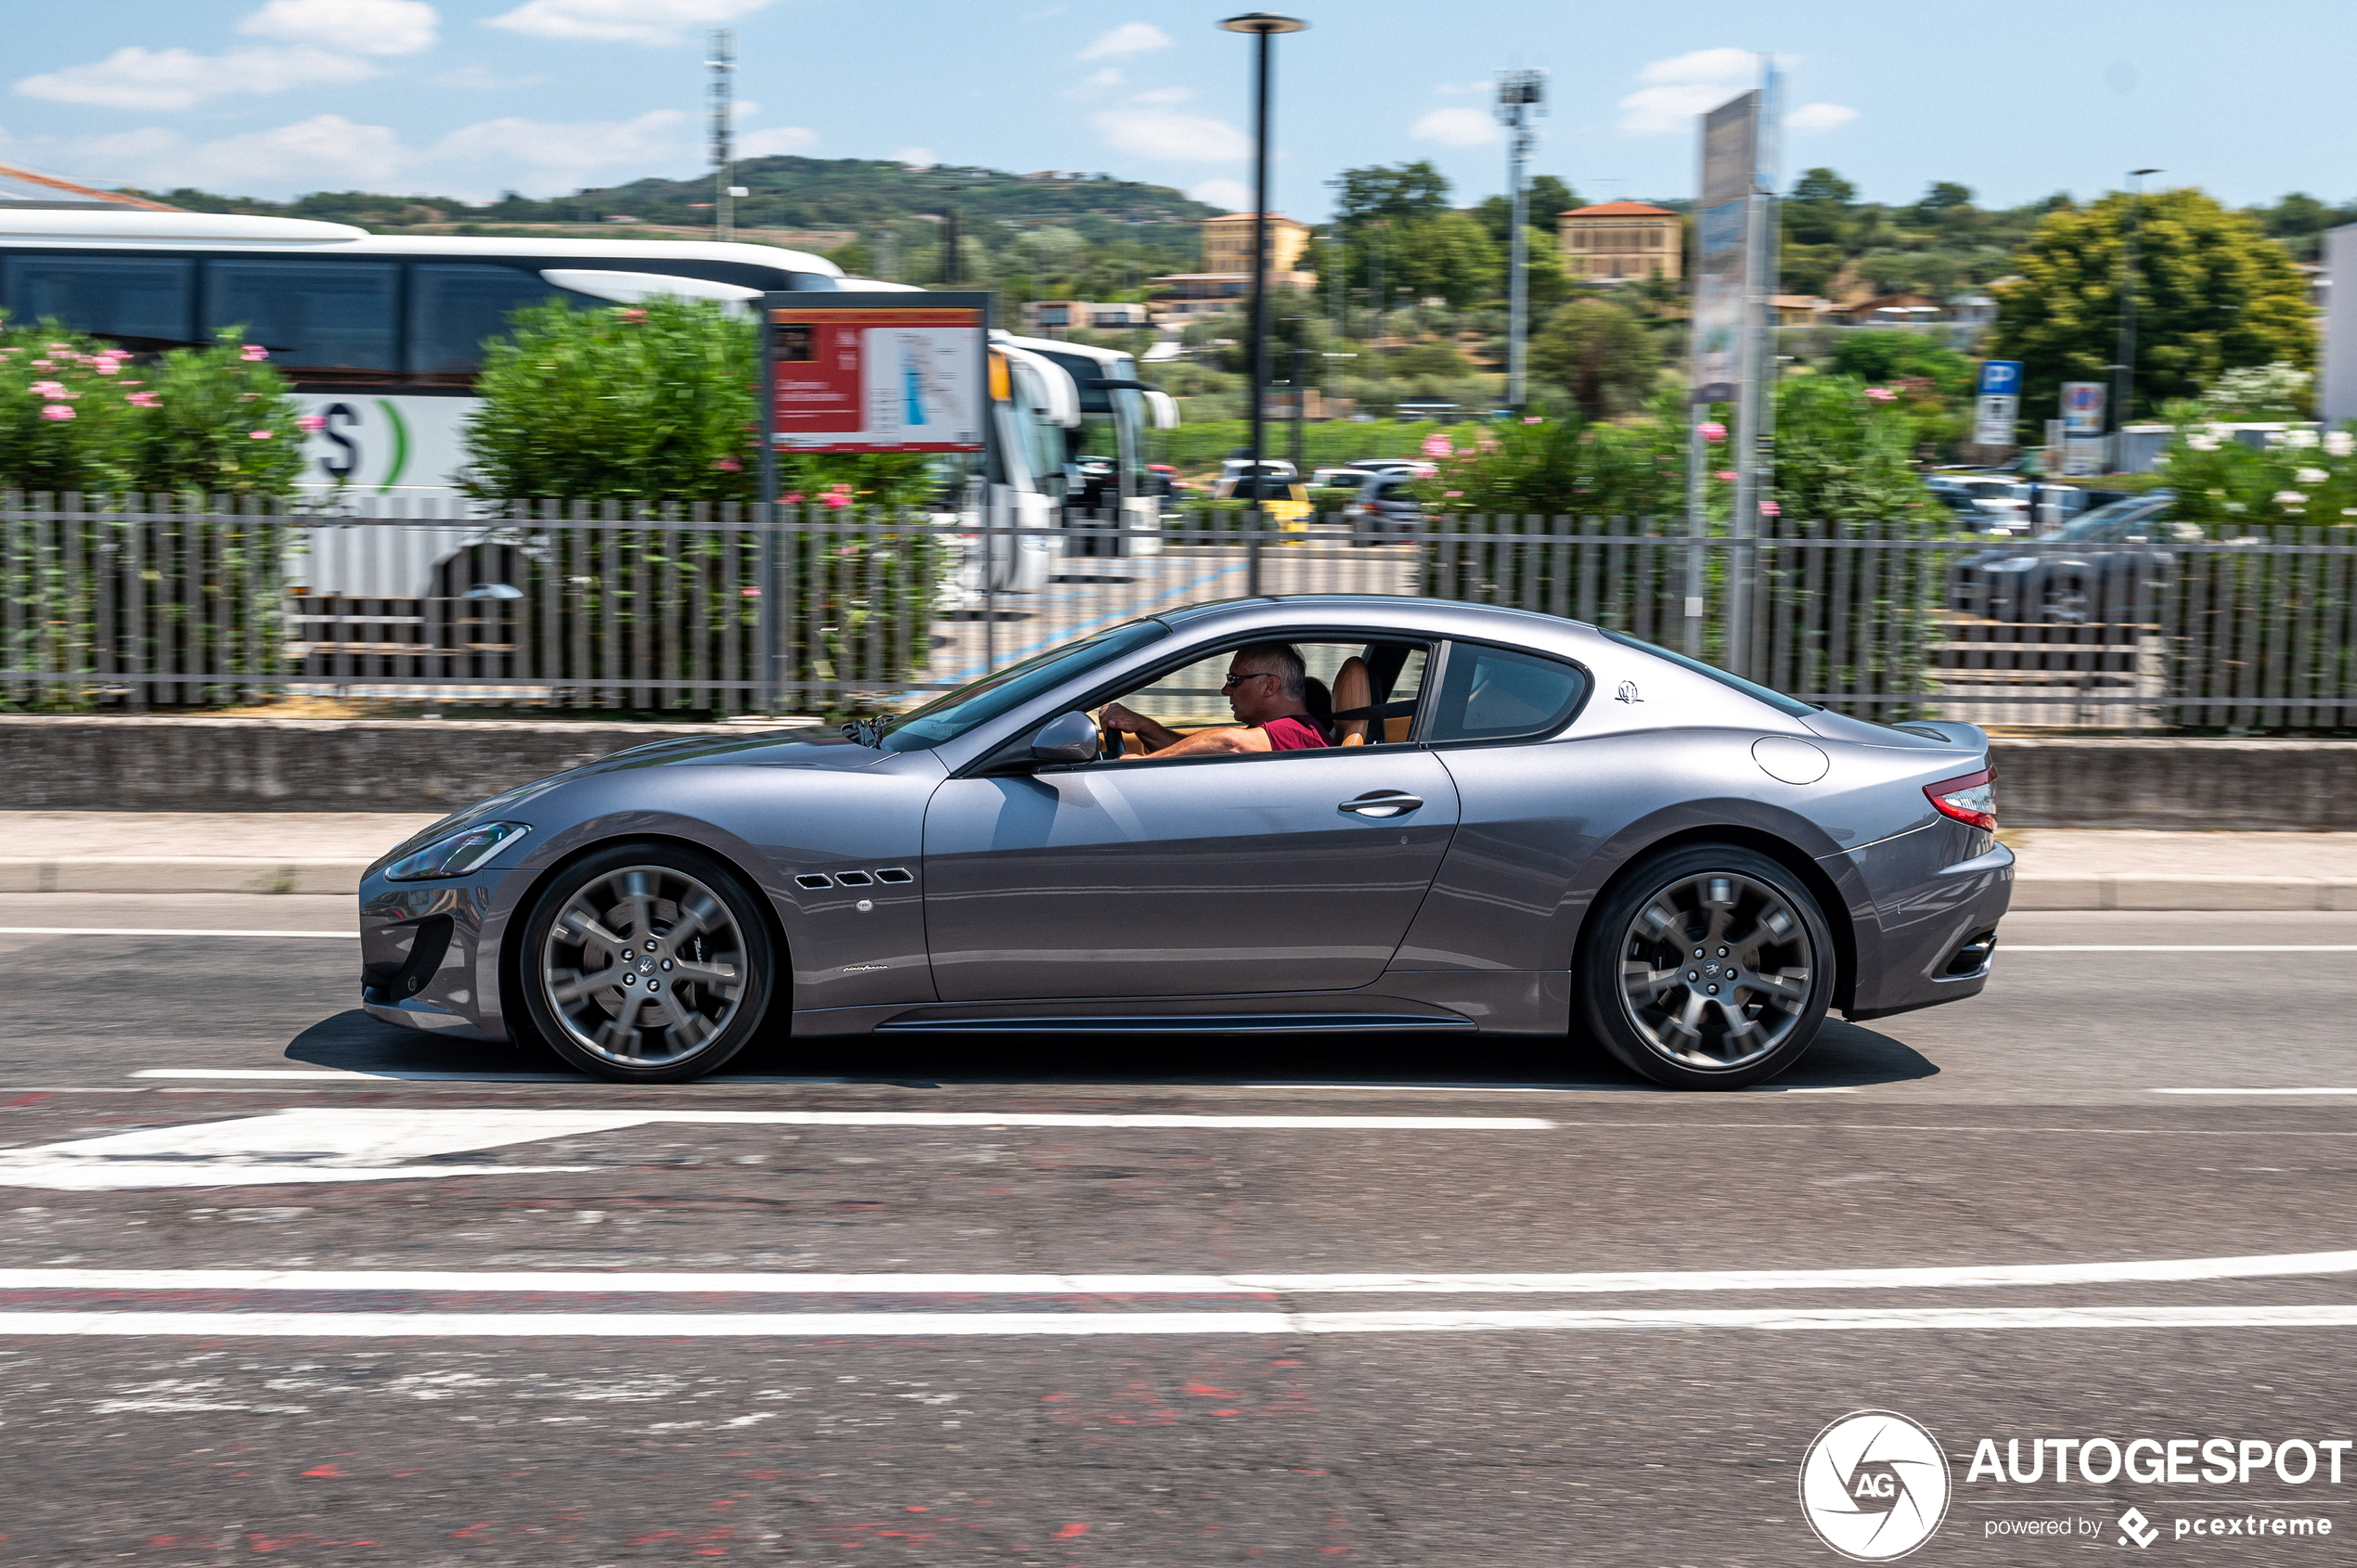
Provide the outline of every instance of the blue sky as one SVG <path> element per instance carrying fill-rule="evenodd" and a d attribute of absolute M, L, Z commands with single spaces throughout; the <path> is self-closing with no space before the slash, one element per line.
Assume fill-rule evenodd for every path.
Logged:
<path fill-rule="evenodd" d="M 1092 171 L 1177 186 L 1231 207 L 1245 202 L 1248 40 L 1216 30 L 1227 7 L 1121 0 L 116 0 L 64 6 L 8 0 L 7 91 L 0 96 L 0 161 L 82 178 L 273 196 L 349 187 L 487 198 L 507 187 L 538 195 L 704 167 L 703 36 L 717 24 L 739 30 L 744 149 Z M 1518 0 L 1327 0 L 1300 8 L 1313 31 L 1279 41 L 1278 206 L 1307 219 L 1328 211 L 1323 181 L 1346 165 L 1431 157 L 1469 201 L 1504 184 L 1485 92 L 1499 68 L 1548 69 L 1554 100 L 1534 168 L 1565 176 L 1589 199 L 1691 194 L 1694 113 L 1751 84 L 1753 53 L 1772 50 L 1788 72 L 1785 171 L 1830 163 L 1878 199 L 1912 200 L 1934 179 L 1962 180 L 1991 203 L 2117 186 L 2123 168 L 2153 165 L 2239 204 L 2302 188 L 2331 200 L 2357 196 L 2357 104 L 2346 70 L 2357 54 L 2357 7 L 2329 0 L 2262 0 L 2247 12 L 2165 0 L 2134 8 L 1997 0 L 1892 20 L 1830 0 L 1573 8 Z"/>

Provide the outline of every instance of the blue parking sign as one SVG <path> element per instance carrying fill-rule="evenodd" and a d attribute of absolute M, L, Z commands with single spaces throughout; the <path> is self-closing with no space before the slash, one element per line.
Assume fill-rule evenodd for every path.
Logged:
<path fill-rule="evenodd" d="M 2021 362 L 2003 360 L 1985 360 L 1980 365 L 1977 396 L 2016 395 L 2020 392 L 2022 368 Z"/>

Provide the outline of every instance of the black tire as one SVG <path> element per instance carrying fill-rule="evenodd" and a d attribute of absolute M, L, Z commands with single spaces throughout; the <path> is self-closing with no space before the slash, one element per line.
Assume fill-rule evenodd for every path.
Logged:
<path fill-rule="evenodd" d="M 562 869 L 541 889 L 523 924 L 515 973 L 531 1022 L 556 1053 L 584 1072 L 615 1082 L 668 1083 L 692 1080 L 727 1063 L 759 1032 L 775 993 L 781 966 L 756 893 L 731 867 L 706 853 L 673 843 L 626 843 L 605 848 Z"/>
<path fill-rule="evenodd" d="M 1733 845 L 1707 843 L 1681 847 L 1647 858 L 1619 880 L 1591 918 L 1578 960 L 1579 1013 L 1591 1035 L 1629 1068 L 1666 1086 L 1683 1089 L 1736 1089 L 1765 1081 L 1791 1067 L 1813 1043 L 1835 987 L 1835 947 L 1819 904 L 1797 876 L 1763 854 Z"/>

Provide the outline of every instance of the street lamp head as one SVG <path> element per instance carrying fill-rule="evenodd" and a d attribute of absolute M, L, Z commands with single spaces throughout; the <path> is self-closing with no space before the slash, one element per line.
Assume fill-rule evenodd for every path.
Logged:
<path fill-rule="evenodd" d="M 1308 23 L 1297 19 L 1269 13 L 1255 12 L 1223 19 L 1217 24 L 1221 29 L 1236 32 L 1267 35 L 1296 32 L 1307 30 Z"/>
<path fill-rule="evenodd" d="M 2157 174 L 2165 171 L 2156 168 L 2145 168 L 2129 171 L 2131 177 L 2140 177 Z"/>
<path fill-rule="evenodd" d="M 1500 106 L 1530 106 L 1538 108 L 1544 105 L 1546 72 L 1539 70 L 1512 70 L 1499 72 L 1497 82 L 1497 101 Z"/>

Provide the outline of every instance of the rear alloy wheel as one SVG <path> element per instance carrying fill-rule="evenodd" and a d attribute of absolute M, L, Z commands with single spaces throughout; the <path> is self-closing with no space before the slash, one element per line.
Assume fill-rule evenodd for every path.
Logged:
<path fill-rule="evenodd" d="M 1581 958 L 1582 1002 L 1591 1029 L 1623 1064 L 1659 1083 L 1677 1088 L 1738 1088 L 1773 1077 L 1804 1055 L 1822 1024 L 1834 985 L 1834 948 L 1829 929 L 1814 898 L 1791 872 L 1764 855 L 1730 845 L 1697 845 L 1669 852 L 1640 866 L 1596 915 Z"/>
<path fill-rule="evenodd" d="M 773 945 L 752 890 L 721 861 L 676 844 L 618 845 L 566 868 L 542 891 L 525 925 L 520 966 L 528 1011 L 536 1028 L 560 1056 L 585 1072 L 618 1082 L 679 1082 L 711 1072 L 737 1054 L 760 1027 L 774 987 Z"/>

